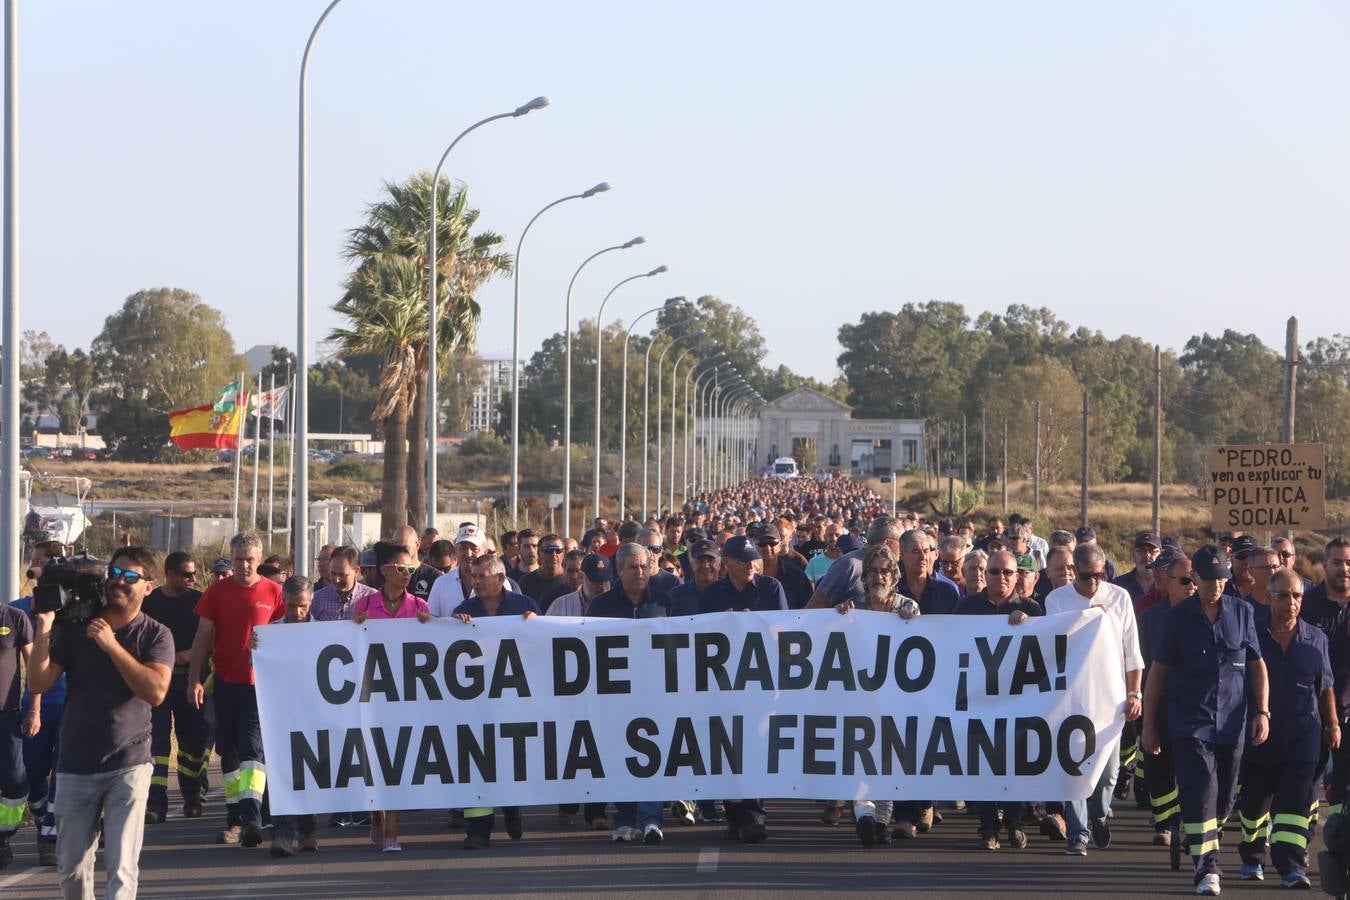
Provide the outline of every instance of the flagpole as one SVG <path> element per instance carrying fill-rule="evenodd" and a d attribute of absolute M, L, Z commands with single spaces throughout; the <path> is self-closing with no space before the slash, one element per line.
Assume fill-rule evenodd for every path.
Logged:
<path fill-rule="evenodd" d="M 295 546 L 292 525 L 294 474 L 294 452 L 289 452 L 287 456 L 287 491 L 285 528 L 290 552 L 294 553 Z M 294 416 L 296 408 L 295 394 L 293 382 L 293 373 L 288 362 L 287 382 L 288 388 L 288 415 L 287 419 L 288 431 L 293 448 L 295 440 L 295 421 Z M 304 570 L 295 568 L 297 574 L 309 574 Z M 293 565 L 299 565 L 297 560 Z"/>
<path fill-rule="evenodd" d="M 261 397 L 259 396 L 255 419 L 253 448 L 254 452 L 253 482 L 252 489 L 251 514 L 249 525 L 249 531 L 256 530 L 258 521 L 258 502 L 260 458 L 261 406 Z M 261 374 L 255 378 L 255 393 L 261 394 Z M 253 405 L 250 401 L 249 408 Z"/>
<path fill-rule="evenodd" d="M 274 455 L 275 433 L 275 410 L 269 410 L 269 473 L 267 503 L 267 525 L 269 550 L 271 549 L 274 533 Z M 269 374 L 269 403 L 275 404 L 275 371 Z"/>
<path fill-rule="evenodd" d="M 245 424 L 246 420 L 241 412 L 239 421 L 236 450 L 234 462 L 234 485 L 232 515 L 232 530 L 235 534 L 239 534 L 239 509 L 241 470 L 241 461 L 245 431 Z M 238 379 L 233 403 L 235 411 L 239 413 L 240 397 L 244 384 L 244 373 L 241 372 Z"/>

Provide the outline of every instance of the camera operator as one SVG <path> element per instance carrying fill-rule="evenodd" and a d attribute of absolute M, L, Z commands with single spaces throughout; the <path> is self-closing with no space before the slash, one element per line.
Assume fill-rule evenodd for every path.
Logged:
<path fill-rule="evenodd" d="M 63 622 L 53 630 L 58 612 L 35 612 L 36 628 L 27 677 L 38 694 L 52 687 L 63 672 L 67 673 L 67 694 L 58 765 L 60 792 L 56 800 L 58 875 L 65 898 L 93 897 L 95 853 L 102 819 L 107 868 L 107 898 L 134 898 L 137 894 L 145 809 L 151 773 L 151 709 L 166 699 L 175 650 L 169 629 L 142 614 L 141 604 L 153 584 L 155 569 L 153 553 L 142 547 L 121 547 L 113 554 L 103 591 L 104 606 L 87 623 Z"/>

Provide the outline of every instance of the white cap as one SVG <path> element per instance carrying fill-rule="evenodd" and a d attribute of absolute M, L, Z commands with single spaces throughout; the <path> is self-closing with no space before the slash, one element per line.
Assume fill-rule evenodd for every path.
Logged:
<path fill-rule="evenodd" d="M 455 544 L 463 543 L 467 542 L 476 547 L 481 548 L 485 545 L 485 539 L 479 528 L 475 525 L 469 524 L 461 528 L 455 540 Z"/>

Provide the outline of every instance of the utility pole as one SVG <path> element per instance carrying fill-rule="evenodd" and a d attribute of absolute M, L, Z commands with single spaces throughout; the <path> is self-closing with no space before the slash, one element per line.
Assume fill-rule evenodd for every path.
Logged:
<path fill-rule="evenodd" d="M 1032 503 L 1033 513 L 1039 513 L 1040 507 L 1041 452 L 1041 401 L 1035 401 L 1035 434 L 1033 468 L 1033 494 Z"/>
<path fill-rule="evenodd" d="M 963 483 L 963 487 L 968 486 L 968 465 L 967 424 L 966 414 L 963 411 L 961 422 L 961 479 Z"/>
<path fill-rule="evenodd" d="M 1089 396 L 1087 390 L 1083 391 L 1082 436 L 1082 454 L 1080 504 L 1080 527 L 1088 526 L 1088 497 L 1089 475 Z"/>
<path fill-rule="evenodd" d="M 1290 317 L 1287 322 L 1286 332 L 1285 399 L 1283 431 L 1283 443 L 1292 444 L 1296 439 L 1295 415 L 1296 411 L 1297 376 L 1299 342 L 1298 335 L 1298 321 L 1296 317 Z M 1284 529 L 1283 537 L 1292 540 L 1294 532 L 1290 529 Z"/>
<path fill-rule="evenodd" d="M 1152 530 L 1155 535 L 1160 533 L 1160 507 L 1162 428 L 1162 379 L 1160 346 L 1155 345 L 1154 382 L 1154 436 L 1152 486 Z"/>
<path fill-rule="evenodd" d="M 979 481 L 982 492 L 987 479 L 986 452 L 986 422 L 987 420 L 986 409 L 982 404 L 981 411 L 980 438 L 980 455 L 981 463 L 979 473 Z"/>
<path fill-rule="evenodd" d="M 1002 465 L 1001 507 L 1005 515 L 1009 507 L 1008 488 L 1008 421 L 1005 415 L 1003 424 Z"/>

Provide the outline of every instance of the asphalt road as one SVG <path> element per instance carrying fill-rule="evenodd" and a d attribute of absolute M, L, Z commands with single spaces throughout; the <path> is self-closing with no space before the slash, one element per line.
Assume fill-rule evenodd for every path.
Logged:
<path fill-rule="evenodd" d="M 823 892 L 884 892 L 891 894 L 962 896 L 1056 892 L 1059 897 L 1176 897 L 1192 895 L 1188 861 L 1181 872 L 1170 871 L 1166 849 L 1150 846 L 1152 831 L 1146 815 L 1125 802 L 1113 818 L 1114 841 L 1107 851 L 1092 849 L 1086 858 L 1065 858 L 1062 846 L 1032 832 L 1028 849 L 990 852 L 977 848 L 974 815 L 947 810 L 946 821 L 927 835 L 889 847 L 863 849 L 848 822 L 832 828 L 818 823 L 818 806 L 799 801 L 769 802 L 770 841 L 753 847 L 726 840 L 720 825 L 668 826 L 662 845 L 611 844 L 606 834 L 556 826 L 553 808 L 528 808 L 524 840 L 512 841 L 500 832 L 487 852 L 460 850 L 462 834 L 448 831 L 444 812 L 407 812 L 402 819 L 402 854 L 380 854 L 369 845 L 366 829 L 329 828 L 320 817 L 320 852 L 277 861 L 265 850 L 216 845 L 213 838 L 224 822 L 219 796 L 213 796 L 203 819 L 183 820 L 175 811 L 166 823 L 148 827 L 141 862 L 141 897 L 186 898 L 325 898 L 473 896 L 536 896 L 562 893 L 603 892 L 607 898 L 650 894 L 704 896 L 818 896 Z M 58 897 L 54 870 L 37 867 L 33 831 L 26 827 L 15 839 L 16 863 L 0 874 L 0 897 L 10 900 Z M 1242 882 L 1237 876 L 1238 861 L 1231 832 L 1225 848 L 1224 896 L 1255 897 L 1281 893 L 1276 879 L 1262 883 Z"/>

